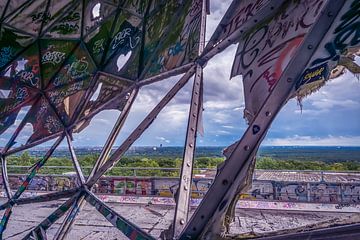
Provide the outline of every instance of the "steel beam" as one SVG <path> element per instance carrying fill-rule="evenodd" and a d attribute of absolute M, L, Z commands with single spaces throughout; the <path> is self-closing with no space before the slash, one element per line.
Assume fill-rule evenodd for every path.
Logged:
<path fill-rule="evenodd" d="M 105 173 L 111 168 L 120 160 L 123 155 L 129 148 L 142 134 L 151 124 L 159 113 L 188 81 L 192 76 L 195 72 L 195 66 L 193 66 L 175 85 L 157 105 L 138 126 L 123 143 L 110 157 L 108 161 L 103 164 L 94 175 L 93 177 L 88 179 L 87 186 L 90 187 Z"/>
<path fill-rule="evenodd" d="M 85 190 L 86 194 L 85 198 L 86 198 L 87 203 L 88 202 L 98 210 L 110 223 L 126 235 L 129 239 L 134 240 L 154 240 L 156 239 L 144 231 L 139 227 L 127 220 L 110 208 L 94 195 L 94 194 L 87 190 Z"/>
<path fill-rule="evenodd" d="M 192 183 L 193 163 L 196 144 L 196 139 L 199 120 L 202 110 L 202 98 L 203 88 L 202 90 L 203 82 L 203 66 L 197 65 L 194 79 L 188 122 L 185 144 L 182 164 L 180 178 L 179 187 L 177 191 L 175 212 L 173 226 L 173 237 L 176 238 L 179 236 L 188 220 Z M 205 42 L 206 20 L 206 0 L 203 0 L 202 3 L 200 37 L 199 50 L 198 55 L 201 55 L 204 48 Z"/>
<path fill-rule="evenodd" d="M 48 193 L 50 194 L 45 194 L 37 196 L 25 198 L 21 198 L 15 201 L 16 204 L 19 205 L 23 205 L 33 203 L 41 202 L 45 202 L 57 200 L 70 197 L 79 191 L 79 188 L 75 188 L 71 189 L 58 192 Z"/>
<path fill-rule="evenodd" d="M 186 72 L 192 67 L 196 64 L 192 62 L 176 68 L 175 68 L 165 72 L 163 72 L 155 76 L 151 77 L 141 80 L 140 79 L 137 83 L 139 86 L 140 87 L 155 83 L 174 76 L 185 73 Z"/>
<path fill-rule="evenodd" d="M 2 177 L 4 189 L 7 197 L 10 200 L 12 197 L 11 189 L 10 188 L 8 175 L 7 168 L 7 163 L 5 157 L 6 156 L 1 155 L 1 162 L 2 166 L 1 167 L 2 173 Z"/>
<path fill-rule="evenodd" d="M 41 227 L 45 232 L 53 223 L 54 223 L 66 213 L 70 208 L 79 196 L 80 192 L 79 192 L 65 202 L 57 209 L 44 220 L 36 227 L 32 230 L 36 232 L 40 230 Z M 32 239 L 30 237 L 32 232 L 28 233 L 23 239 L 24 240 Z"/>
<path fill-rule="evenodd" d="M 62 223 L 55 235 L 53 240 L 62 240 L 66 238 L 70 231 L 77 215 L 81 210 L 85 204 L 86 203 L 85 200 L 83 192 L 81 192 L 74 202 L 70 210 L 65 218 Z"/>
<path fill-rule="evenodd" d="M 273 89 L 255 117 L 225 164 L 225 166 L 216 178 L 205 196 L 181 235 L 179 239 L 197 239 L 204 234 L 204 228 L 214 220 L 221 217 L 223 210 L 227 208 L 233 198 L 237 188 L 241 183 L 241 179 L 243 179 L 242 169 L 248 164 L 250 155 L 265 135 L 273 120 L 285 103 L 297 81 L 302 74 L 308 63 L 339 12 L 344 4 L 344 0 L 337 1 L 328 1 L 321 14 L 318 20 L 314 25 L 298 50 L 298 54 L 293 57 Z M 255 126 L 259 131 L 253 132 Z"/>
<path fill-rule="evenodd" d="M 341 239 L 352 240 L 356 240 L 360 239 L 360 224 L 351 224 L 349 225 L 332 227 L 328 228 L 320 229 L 313 230 L 296 233 L 265 237 L 257 238 L 260 240 L 289 240 L 287 239 L 296 240 L 301 240 L 305 239 L 312 240 L 319 240 L 323 239 L 330 240 L 337 240 Z"/>
<path fill-rule="evenodd" d="M 139 91 L 139 88 L 134 88 L 131 92 L 128 99 L 126 104 L 123 109 L 114 126 L 102 150 L 97 161 L 96 162 L 88 178 L 89 179 L 91 179 L 98 170 L 108 158 L 115 141 L 119 134 L 123 126 L 133 104 Z"/>
<path fill-rule="evenodd" d="M 69 131 L 65 130 L 66 140 L 67 138 L 68 147 L 71 157 L 74 167 L 75 168 L 78 179 L 82 186 L 85 182 L 85 178 L 82 171 L 81 167 L 79 163 L 73 146 L 71 137 L 68 132 Z"/>

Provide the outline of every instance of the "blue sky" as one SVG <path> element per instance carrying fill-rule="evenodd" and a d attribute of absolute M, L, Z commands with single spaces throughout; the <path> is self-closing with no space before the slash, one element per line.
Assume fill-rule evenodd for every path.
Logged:
<path fill-rule="evenodd" d="M 360 82 L 352 73 L 347 73 L 337 79 L 331 80 L 319 91 L 304 99 L 302 112 L 295 99 L 290 100 L 278 115 L 262 145 L 295 145 L 360 146 Z M 198 136 L 198 146 L 226 146 L 241 138 L 247 126 L 243 116 L 244 103 L 242 82 L 241 75 L 230 80 L 230 72 L 236 49 L 235 44 L 212 59 L 207 65 L 204 71 L 204 106 L 205 110 L 203 114 L 205 134 L 203 137 Z M 140 146 L 157 146 L 161 144 L 165 146 L 182 146 L 184 143 L 192 84 L 191 80 L 160 114 L 135 145 Z M 142 88 L 135 102 L 122 132 L 117 140 L 116 145 L 120 144 L 152 109 L 173 85 L 179 77 L 176 77 Z M 93 119 L 89 127 L 79 134 L 74 135 L 75 145 L 80 146 L 101 146 L 105 141 L 119 113 L 119 111 L 103 111 Z M 209 38 L 220 20 L 230 2 L 226 1 L 217 4 L 213 1 L 211 8 L 212 12 L 208 17 L 207 38 Z M 0 139 L 0 144 L 4 145 L 9 136 L 5 133 Z M 356 59 L 359 64 L 360 59 Z"/>

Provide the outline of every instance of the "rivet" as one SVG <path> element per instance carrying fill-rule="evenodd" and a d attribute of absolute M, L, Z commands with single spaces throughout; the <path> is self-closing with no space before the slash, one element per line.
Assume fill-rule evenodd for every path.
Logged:
<path fill-rule="evenodd" d="M 292 82 L 292 78 L 287 78 L 287 82 L 290 83 Z"/>
<path fill-rule="evenodd" d="M 190 143 L 189 146 L 192 147 L 193 147 L 193 144 Z"/>
<path fill-rule="evenodd" d="M 246 151 L 250 149 L 249 146 L 246 145 L 244 148 L 245 151 L 246 149 Z"/>
<path fill-rule="evenodd" d="M 196 117 L 196 114 L 191 115 L 194 117 Z"/>
<path fill-rule="evenodd" d="M 188 187 L 186 186 L 184 186 L 184 190 L 187 191 L 188 189 Z"/>
<path fill-rule="evenodd" d="M 330 17 L 334 16 L 333 15 L 333 13 L 332 12 L 328 12 L 327 16 Z"/>
<path fill-rule="evenodd" d="M 223 185 L 227 185 L 228 184 L 228 180 L 224 179 L 222 182 Z"/>
<path fill-rule="evenodd" d="M 190 162 L 187 162 L 187 166 L 190 167 L 191 166 Z"/>
<path fill-rule="evenodd" d="M 314 47 L 312 45 L 308 45 L 308 49 L 312 49 Z"/>
<path fill-rule="evenodd" d="M 271 116 L 271 112 L 268 111 L 264 114 L 267 116 Z"/>
<path fill-rule="evenodd" d="M 185 220 L 183 219 L 181 219 L 180 222 L 181 225 L 184 225 L 185 224 Z"/>
<path fill-rule="evenodd" d="M 192 128 L 191 127 L 191 131 L 194 131 L 196 129 Z"/>

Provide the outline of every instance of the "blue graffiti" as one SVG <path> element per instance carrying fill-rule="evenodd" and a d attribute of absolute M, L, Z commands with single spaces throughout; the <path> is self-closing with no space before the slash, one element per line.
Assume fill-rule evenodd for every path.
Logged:
<path fill-rule="evenodd" d="M 11 61 L 14 56 L 14 53 L 11 47 L 10 46 L 8 47 L 4 47 L 1 49 L 0 50 L 0 67 L 3 67 L 4 66 Z"/>

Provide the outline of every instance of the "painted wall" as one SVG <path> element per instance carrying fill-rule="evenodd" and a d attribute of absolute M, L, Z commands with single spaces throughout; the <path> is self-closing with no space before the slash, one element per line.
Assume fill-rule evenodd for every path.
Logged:
<path fill-rule="evenodd" d="M 360 182 L 348 183 L 308 182 L 290 182 L 280 181 L 254 180 L 251 188 L 248 192 L 241 194 L 240 198 L 244 200 L 259 200 L 299 202 L 326 203 L 360 203 Z M 94 191 L 98 194 L 107 195 L 105 194 L 117 195 L 140 196 L 149 196 L 170 197 L 174 196 L 178 187 L 178 179 L 174 178 L 145 178 L 123 177 L 102 177 L 94 187 Z M 60 191 L 75 188 L 78 184 L 76 176 L 52 175 L 35 176 L 28 186 L 28 190 L 35 191 Z M 192 198 L 202 198 L 211 185 L 213 180 L 204 178 L 194 178 L 192 188 Z M 10 175 L 9 180 L 11 189 L 16 190 L 25 179 L 25 175 Z M 0 180 L 0 187 L 3 188 L 2 180 Z"/>

